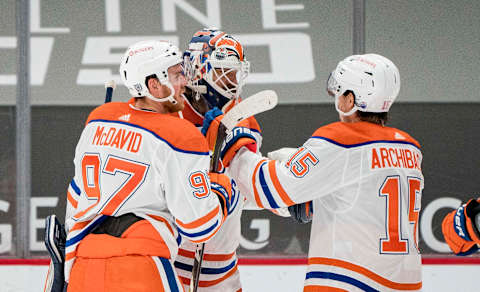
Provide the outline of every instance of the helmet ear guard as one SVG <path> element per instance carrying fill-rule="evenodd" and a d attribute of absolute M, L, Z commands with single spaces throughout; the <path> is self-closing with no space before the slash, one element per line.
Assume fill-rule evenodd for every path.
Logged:
<path fill-rule="evenodd" d="M 327 93 L 335 98 L 337 111 L 344 115 L 350 115 L 357 111 L 380 113 L 388 111 L 398 95 L 400 88 L 400 75 L 396 66 L 388 59 L 380 55 L 374 54 L 367 54 L 363 55 L 353 55 L 339 62 L 336 68 L 330 75 L 327 81 Z M 339 110 L 338 105 L 338 98 L 348 90 L 352 91 L 355 96 L 355 105 L 349 112 L 345 113 Z"/>
<path fill-rule="evenodd" d="M 170 101 L 174 104 L 178 102 L 174 99 L 175 91 L 169 80 L 168 73 L 169 68 L 178 64 L 182 63 L 181 53 L 177 47 L 166 41 L 150 40 L 135 43 L 128 48 L 123 57 L 120 67 L 120 73 L 122 81 L 129 90 L 130 94 L 136 97 L 144 96 L 155 101 L 160 102 Z M 146 78 L 154 74 L 161 84 L 167 86 L 171 93 L 166 97 L 160 98 L 154 97 L 150 92 L 146 83 Z"/>

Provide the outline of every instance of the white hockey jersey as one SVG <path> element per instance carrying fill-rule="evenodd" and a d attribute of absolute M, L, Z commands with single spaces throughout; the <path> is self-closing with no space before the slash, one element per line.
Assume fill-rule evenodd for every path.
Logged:
<path fill-rule="evenodd" d="M 348 123 L 338 122 L 319 128 L 311 137 L 287 162 L 283 163 L 261 157 L 242 148 L 231 163 L 230 173 L 236 180 L 242 193 L 253 194 L 253 199 L 259 207 L 276 208 L 313 200 L 313 217 L 307 270 L 304 291 L 319 291 L 328 287 L 334 291 L 420 291 L 422 286 L 421 259 L 417 245 L 418 235 L 418 223 L 424 179 L 421 170 L 422 156 L 418 142 L 403 131 L 366 122 Z"/>
<path fill-rule="evenodd" d="M 132 98 L 128 103 L 112 102 L 96 108 L 90 115 L 77 145 L 74 162 L 75 166 L 75 176 L 70 185 L 67 196 L 68 200 L 66 219 L 67 238 L 65 275 L 67 280 L 73 263 L 78 245 L 89 232 L 109 216 L 118 216 L 128 213 L 132 213 L 149 221 L 165 244 L 166 250 L 160 256 L 171 259 L 176 257 L 181 238 L 185 237 L 194 242 L 203 242 L 209 239 L 218 231 L 224 220 L 223 213 L 217 196 L 211 192 L 208 173 L 209 161 L 209 153 L 206 140 L 196 128 L 189 122 L 167 114 L 160 114 L 135 108 Z"/>
<path fill-rule="evenodd" d="M 220 229 L 214 237 L 205 244 L 205 250 L 199 282 L 198 291 L 218 292 L 231 291 L 233 292 L 241 290 L 240 276 L 238 270 L 238 259 L 236 255 L 236 250 L 239 246 L 241 233 L 241 216 L 245 202 L 245 197 L 238 189 L 234 180 L 232 180 L 232 205 L 230 208 L 228 216 Z M 197 245 L 185 239 L 181 244 L 176 260 L 174 264 L 180 279 L 186 288 L 188 289 L 191 277 L 191 273 L 196 246 Z M 192 105 L 185 99 L 185 107 L 183 111 L 179 112 L 179 116 L 188 120 L 200 128 L 203 122 L 203 116 L 196 112 Z M 255 119 L 251 118 L 248 121 L 248 125 L 258 140 L 257 148 L 260 148 L 261 142 L 260 129 Z"/>

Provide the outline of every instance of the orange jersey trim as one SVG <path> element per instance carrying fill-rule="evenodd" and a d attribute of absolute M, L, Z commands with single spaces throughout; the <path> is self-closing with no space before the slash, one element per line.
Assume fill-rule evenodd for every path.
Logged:
<path fill-rule="evenodd" d="M 220 228 L 222 225 L 224 221 L 222 221 L 217 228 L 212 234 L 205 238 L 204 239 L 196 240 L 189 239 L 191 242 L 196 243 L 201 243 L 205 242 L 214 236 L 220 229 Z"/>
<path fill-rule="evenodd" d="M 174 235 L 174 231 L 169 222 L 164 218 L 160 216 L 149 214 L 146 215 L 158 221 L 160 221 L 164 223 L 167 227 L 171 233 L 173 235 Z"/>
<path fill-rule="evenodd" d="M 234 268 L 233 268 L 223 276 L 215 280 L 207 281 L 199 281 L 199 287 L 210 287 L 215 285 L 225 280 L 231 276 L 236 272 L 238 268 L 238 264 L 236 264 Z M 190 283 L 190 278 L 179 276 L 179 277 L 181 281 L 184 285 L 189 285 Z"/>
<path fill-rule="evenodd" d="M 87 220 L 89 221 L 84 221 L 75 223 L 69 231 L 70 232 L 77 230 L 81 230 L 82 229 L 89 224 L 92 220 Z"/>
<path fill-rule="evenodd" d="M 318 257 L 313 258 L 308 258 L 308 265 L 317 264 L 322 265 L 333 266 L 343 268 L 357 273 L 369 278 L 378 283 L 384 286 L 392 289 L 401 290 L 418 290 L 422 288 L 422 282 L 414 283 L 400 283 L 391 281 L 373 272 L 368 269 L 358 265 L 348 262 L 341 260 L 328 258 Z"/>
<path fill-rule="evenodd" d="M 184 152 L 191 152 L 204 155 L 208 155 L 208 146 L 206 140 L 194 125 L 190 122 L 170 114 L 163 114 L 134 108 L 135 99 L 133 98 L 126 102 L 111 102 L 100 106 L 93 110 L 87 120 L 86 124 L 94 121 L 115 122 L 128 125 L 146 130 L 152 133 L 175 149 Z"/>
<path fill-rule="evenodd" d="M 406 132 L 393 128 L 362 121 L 362 122 L 351 123 L 337 122 L 324 126 L 316 130 L 312 136 L 312 138 L 324 138 L 345 146 L 351 146 L 379 141 L 404 143 L 411 144 L 418 148 L 421 148 L 419 143 L 408 134 Z"/>
<path fill-rule="evenodd" d="M 233 258 L 235 254 L 235 252 L 233 252 L 229 254 L 204 254 L 203 259 L 203 260 L 210 261 L 225 261 L 229 260 Z M 195 254 L 195 252 L 186 250 L 184 249 L 179 249 L 178 251 L 178 255 L 189 258 L 194 258 Z"/>
<path fill-rule="evenodd" d="M 71 194 L 70 191 L 67 191 L 67 199 L 70 204 L 76 209 L 78 205 L 78 200 L 77 202 Z"/>
<path fill-rule="evenodd" d="M 76 256 L 76 249 L 75 251 L 68 253 L 65 255 L 65 261 L 68 261 L 72 259 Z"/>
<path fill-rule="evenodd" d="M 260 197 L 258 191 L 256 187 L 256 176 L 258 171 L 260 167 L 267 159 L 262 159 L 256 166 L 253 173 L 252 180 L 253 189 L 254 193 L 254 197 L 257 205 L 258 206 L 264 209 L 266 209 L 265 208 L 260 199 Z"/>
<path fill-rule="evenodd" d="M 220 207 L 218 206 L 204 216 L 196 220 L 189 223 L 184 223 L 177 219 L 175 220 L 177 224 L 183 228 L 190 229 L 196 228 L 201 226 L 203 225 L 212 219 L 219 213 L 220 209 Z"/>
<path fill-rule="evenodd" d="M 272 160 L 268 162 L 268 167 L 271 180 L 277 192 L 281 198 L 282 200 L 287 206 L 291 206 L 295 204 L 290 198 L 282 186 L 278 178 L 276 170 L 275 162 L 276 161 Z"/>
<path fill-rule="evenodd" d="M 307 285 L 309 286 L 305 286 L 303 292 L 348 292 L 348 290 L 346 290 L 339 288 L 327 286 L 313 285 Z"/>
<path fill-rule="evenodd" d="M 99 201 L 97 198 L 97 202 L 96 202 L 92 205 L 86 209 L 82 211 L 79 212 L 73 216 L 75 219 L 79 219 L 80 218 L 85 214 L 91 209 L 95 207 L 98 203 Z"/>

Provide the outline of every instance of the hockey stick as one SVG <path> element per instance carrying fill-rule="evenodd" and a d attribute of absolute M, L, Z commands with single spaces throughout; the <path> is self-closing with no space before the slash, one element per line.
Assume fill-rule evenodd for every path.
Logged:
<path fill-rule="evenodd" d="M 264 112 L 273 108 L 277 105 L 278 100 L 277 94 L 271 90 L 264 90 L 253 95 L 241 101 L 225 114 L 219 126 L 213 152 L 210 162 L 210 172 L 219 172 L 219 164 L 222 145 L 229 131 L 230 131 L 241 121 L 251 116 Z M 190 282 L 190 286 L 189 291 L 194 292 L 198 290 L 199 279 L 205 246 L 205 242 L 198 246 L 197 244 L 192 271 L 192 278 Z"/>
<path fill-rule="evenodd" d="M 106 93 L 105 98 L 105 102 L 103 103 L 108 103 L 112 101 L 113 90 L 115 89 L 116 85 L 116 84 L 114 80 L 110 80 L 110 81 L 105 82 Z"/>

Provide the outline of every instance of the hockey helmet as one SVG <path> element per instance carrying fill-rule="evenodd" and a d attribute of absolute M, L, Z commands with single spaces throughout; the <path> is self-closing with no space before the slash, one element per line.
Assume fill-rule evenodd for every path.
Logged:
<path fill-rule="evenodd" d="M 249 72 L 249 63 L 245 58 L 242 45 L 234 37 L 214 28 L 199 30 L 193 36 L 184 55 L 184 62 L 185 72 L 187 79 L 188 85 L 195 93 L 197 98 L 201 95 L 206 99 L 210 107 L 216 106 L 220 108 L 231 99 L 239 97 L 246 78 Z"/>
<path fill-rule="evenodd" d="M 177 47 L 166 41 L 154 40 L 148 40 L 135 43 L 128 48 L 122 59 L 120 67 L 120 75 L 123 82 L 131 94 L 135 97 L 145 96 L 155 101 L 161 102 L 170 101 L 175 105 L 176 101 L 174 98 L 175 91 L 168 77 L 168 69 L 173 66 L 182 63 L 181 53 Z M 155 74 L 161 84 L 167 86 L 170 90 L 170 95 L 162 98 L 155 98 L 149 91 L 146 82 L 146 78 Z"/>
<path fill-rule="evenodd" d="M 336 110 L 345 115 L 350 115 L 357 111 L 380 113 L 388 111 L 398 95 L 400 88 L 400 75 L 398 69 L 392 61 L 378 54 L 352 55 L 339 62 L 335 70 L 332 71 L 327 81 L 327 91 L 331 97 L 335 97 Z M 346 113 L 339 110 L 338 105 L 338 97 L 344 94 L 348 90 L 352 91 L 355 96 L 355 103 L 353 109 Z"/>

